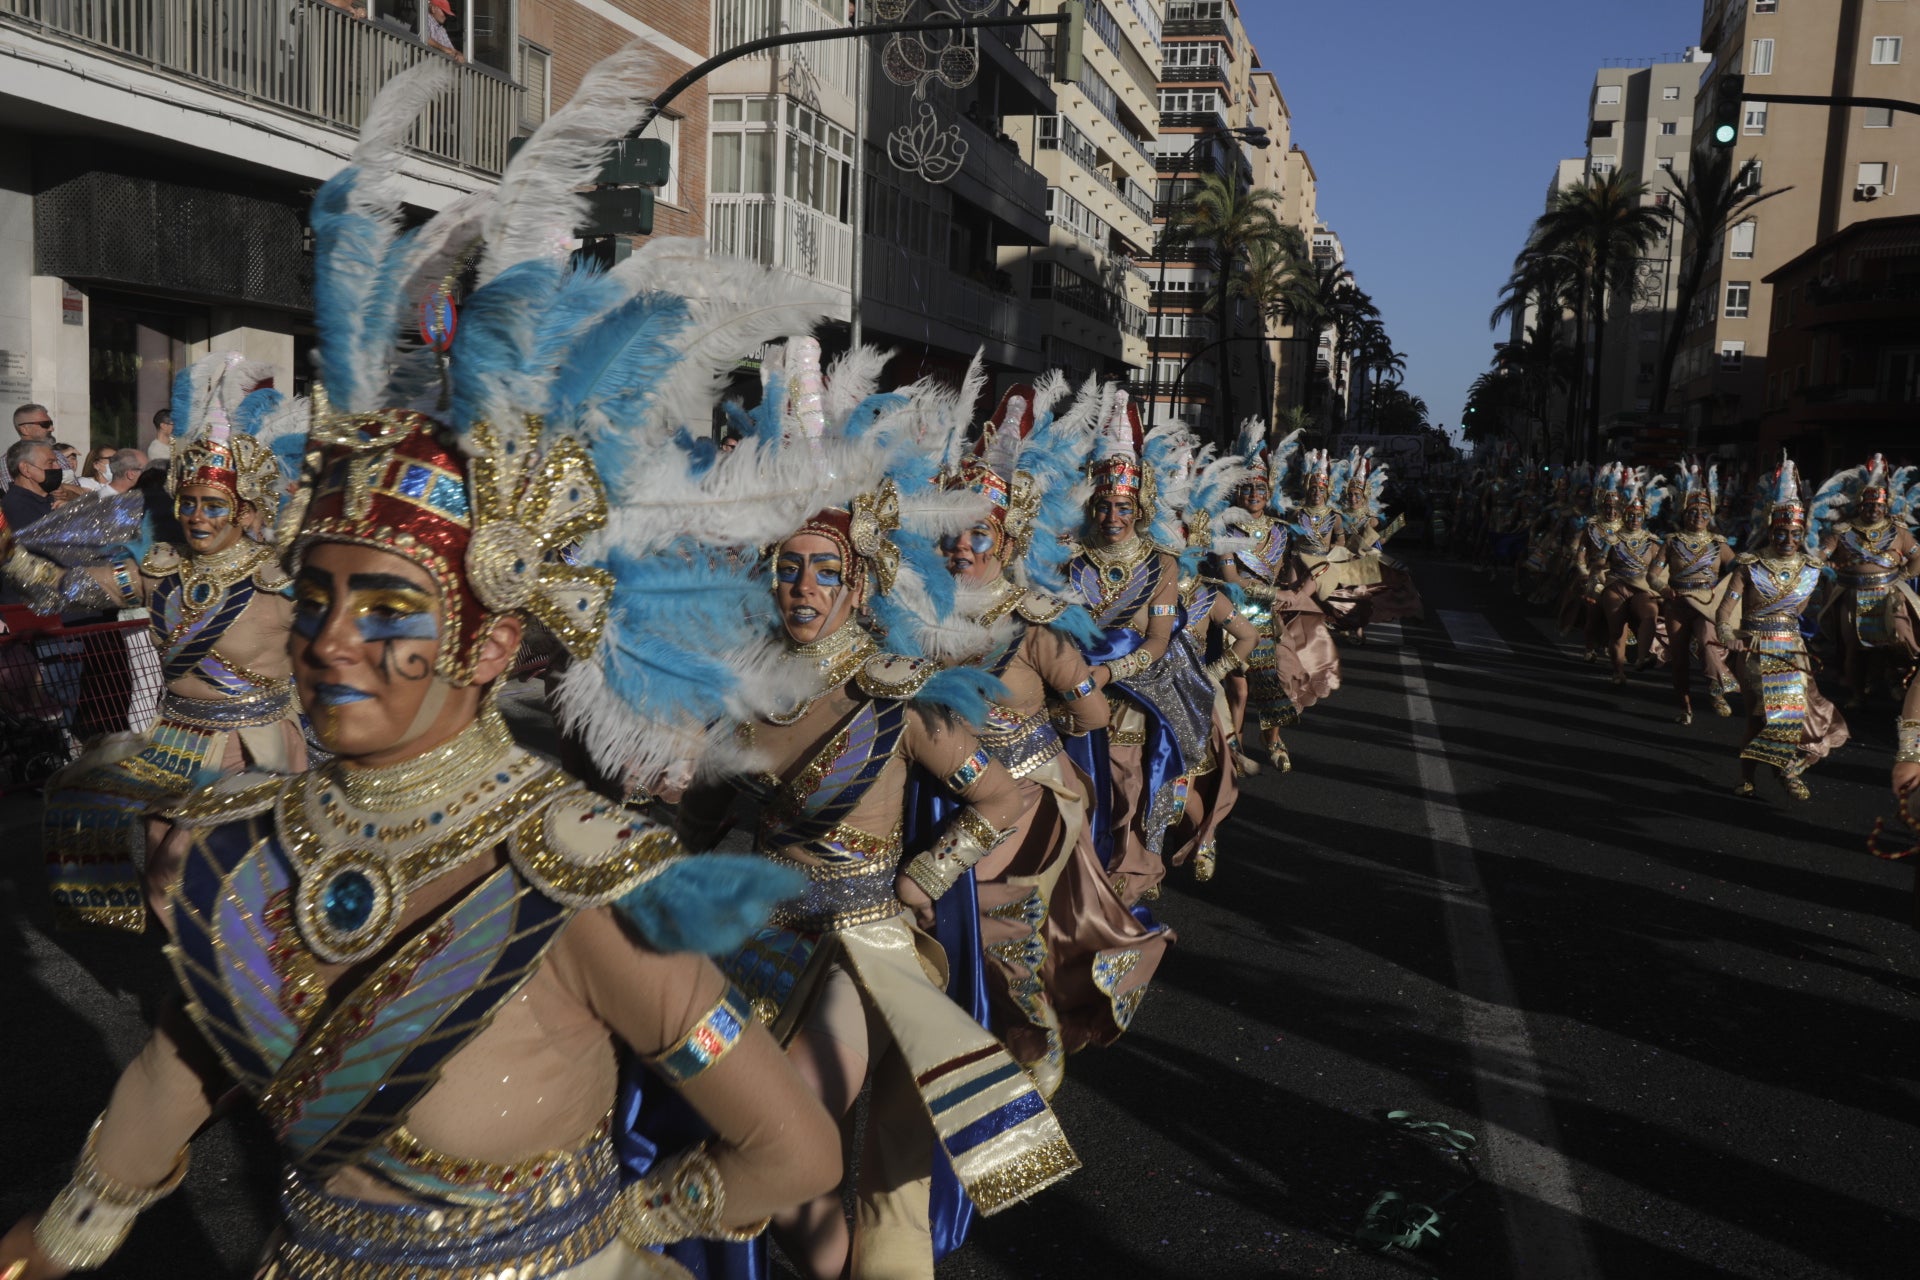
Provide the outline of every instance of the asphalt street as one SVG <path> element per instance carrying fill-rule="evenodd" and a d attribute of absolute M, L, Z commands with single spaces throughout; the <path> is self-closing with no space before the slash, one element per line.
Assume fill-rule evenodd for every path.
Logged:
<path fill-rule="evenodd" d="M 1250 780 L 1224 836 L 1218 876 L 1203 886 L 1177 871 L 1155 909 L 1180 937 L 1126 1038 L 1072 1060 L 1057 1106 L 1086 1168 L 1037 1200 L 979 1223 L 971 1243 L 939 1269 L 944 1278 L 1378 1276 L 1422 1274 L 1473 1278 L 1912 1277 L 1920 1251 L 1916 1148 L 1920 1143 L 1920 935 L 1912 929 L 1911 869 L 1869 857 L 1864 838 L 1887 803 L 1892 705 L 1853 713 L 1854 742 L 1808 775 L 1814 799 L 1797 804 L 1765 780 L 1757 801 L 1732 796 L 1739 719 L 1675 724 L 1664 675 L 1614 687 L 1504 588 L 1453 564 L 1416 564 L 1430 616 L 1345 648 L 1346 686 L 1289 734 L 1296 770 Z M 0 1211 L 7 1220 L 52 1194 L 168 979 L 152 943 L 49 932 L 40 902 L 35 801 L 20 797 L 0 807 L 0 943 L 9 959 L 0 1079 L 8 1154 Z M 148 1214 L 106 1276 L 160 1279 L 243 1274 L 271 1221 L 274 1174 L 256 1125 L 243 1114 L 213 1126 L 182 1192 Z M 1438 1233 L 1412 1252 L 1372 1253 L 1353 1240 L 1368 1205 L 1387 1190 L 1439 1209 Z M 1384 1118 L 1394 1110 L 1475 1134 L 1470 1161 Z"/>

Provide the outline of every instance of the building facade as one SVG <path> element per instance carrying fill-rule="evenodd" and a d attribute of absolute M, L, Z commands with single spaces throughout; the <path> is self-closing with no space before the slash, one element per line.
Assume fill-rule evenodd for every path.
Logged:
<path fill-rule="evenodd" d="M 1696 93 L 1709 55 L 1694 47 L 1677 59 L 1603 67 L 1597 72 L 1589 99 L 1586 173 L 1599 179 L 1616 173 L 1628 175 L 1644 187 L 1643 203 L 1671 210 L 1688 176 L 1691 162 Z M 1629 279 L 1609 297 L 1605 346 L 1595 373 L 1603 441 L 1638 437 L 1648 430 L 1669 430 L 1648 424 L 1661 356 L 1671 327 L 1677 322 L 1676 304 L 1680 281 L 1681 225 L 1669 221 L 1660 237 L 1633 262 Z"/>
<path fill-rule="evenodd" d="M 105 0 L 0 0 L 0 46 L 10 69 L 0 91 L 0 409 L 30 400 L 48 405 L 59 440 L 76 445 L 149 443 L 152 415 L 167 403 L 174 373 L 210 349 L 232 348 L 271 362 L 304 391 L 311 343 L 311 265 L 304 218 L 313 189 L 345 164 L 371 97 L 392 73 L 430 58 L 456 59 L 454 92 L 421 118 L 406 179 L 406 201 L 420 213 L 433 211 L 498 176 L 511 143 L 567 98 L 591 64 L 641 34 L 660 46 L 662 83 L 706 56 L 707 6 L 650 0 L 457 0 L 445 24 L 429 25 L 429 8 L 416 0 L 369 0 L 358 12 L 318 0 L 288 0 L 269 8 L 243 0 L 157 0 L 135 8 Z M 696 235 L 703 226 L 706 94 L 698 89 L 680 98 L 660 130 L 677 138 L 675 183 L 662 195 L 658 231 Z"/>
<path fill-rule="evenodd" d="M 1687 250 L 1708 255 L 1702 288 L 1686 318 L 1687 332 L 1675 378 L 1675 399 L 1697 444 L 1747 456 L 1770 445 L 1760 429 L 1771 380 L 1789 398 L 1812 387 L 1810 361 L 1776 368 L 1770 350 L 1775 275 L 1790 262 L 1854 224 L 1920 213 L 1920 175 L 1901 173 L 1920 136 L 1920 118 L 1875 108 L 1748 103 L 1734 154 L 1735 168 L 1755 190 L 1789 189 L 1757 206 L 1738 226 L 1706 233 L 1689 229 Z M 1744 73 L 1748 92 L 1920 100 L 1920 8 L 1887 0 L 1838 0 L 1820 5 L 1777 0 L 1708 0 L 1703 9 L 1701 45 L 1713 58 L 1701 80 L 1701 105 L 1712 101 L 1711 86 L 1723 74 Z"/>

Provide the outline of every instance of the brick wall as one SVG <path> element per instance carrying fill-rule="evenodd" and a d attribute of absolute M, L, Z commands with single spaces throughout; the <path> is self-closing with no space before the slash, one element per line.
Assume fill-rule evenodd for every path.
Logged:
<path fill-rule="evenodd" d="M 557 109 L 569 99 L 591 66 L 638 37 L 634 31 L 570 0 L 523 0 L 520 11 L 521 35 L 553 52 L 552 106 Z M 676 204 L 658 203 L 655 235 L 705 237 L 706 174 L 708 113 L 706 84 L 702 82 L 677 97 L 669 112 L 680 119 L 677 153 L 679 188 Z M 613 8 L 686 49 L 704 56 L 710 36 L 710 4 L 703 0 L 599 0 L 602 6 Z M 657 88 L 663 88 L 691 65 L 665 52 L 660 55 Z"/>

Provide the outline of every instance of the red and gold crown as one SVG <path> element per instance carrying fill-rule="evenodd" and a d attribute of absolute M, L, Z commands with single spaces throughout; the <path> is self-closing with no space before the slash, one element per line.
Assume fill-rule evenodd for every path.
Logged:
<path fill-rule="evenodd" d="M 304 514 L 291 548 L 296 562 L 314 542 L 339 542 L 365 546 L 404 557 L 428 572 L 440 589 L 443 636 L 437 670 L 458 685 L 470 682 L 481 646 L 501 613 L 522 613 L 539 621 L 576 657 L 591 652 L 604 627 L 613 578 L 603 569 L 569 563 L 566 552 L 606 520 L 606 499 L 600 482 L 579 444 L 566 438 L 543 450 L 538 420 L 529 418 L 526 438 L 498 445 L 484 423 L 468 433 L 473 456 L 465 457 L 446 428 L 421 412 L 395 410 L 332 419 L 316 430 Z"/>
<path fill-rule="evenodd" d="M 864 601 L 871 589 L 883 594 L 892 590 L 900 566 L 901 552 L 890 536 L 900 528 L 899 492 L 892 478 L 887 478 L 873 492 L 860 494 L 846 508 L 832 507 L 819 510 L 787 539 L 805 534 L 823 537 L 834 544 L 846 568 L 846 582 L 853 588 L 856 602 Z"/>
<path fill-rule="evenodd" d="M 1095 445 L 1095 450 L 1089 473 L 1096 495 L 1140 494 L 1146 482 L 1146 474 L 1139 454 L 1143 445 L 1143 432 L 1138 410 L 1126 391 L 1117 391 L 1108 418 Z"/>

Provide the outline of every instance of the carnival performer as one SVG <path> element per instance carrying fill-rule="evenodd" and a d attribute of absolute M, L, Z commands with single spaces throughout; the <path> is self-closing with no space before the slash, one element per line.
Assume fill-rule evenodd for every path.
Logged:
<path fill-rule="evenodd" d="M 1113 852 L 1108 868 L 1117 892 L 1129 906 L 1156 892 L 1165 871 L 1163 848 L 1166 832 L 1178 815 L 1177 780 L 1203 758 L 1213 719 L 1213 691 L 1185 653 L 1171 651 L 1180 613 L 1177 549 L 1164 547 L 1141 534 L 1158 516 L 1154 479 L 1139 456 L 1143 441 L 1138 412 L 1125 391 L 1106 388 L 1082 397 L 1081 413 L 1091 408 L 1100 427 L 1093 440 L 1086 531 L 1068 568 L 1068 579 L 1104 633 L 1100 643 L 1088 649 L 1096 683 L 1113 706 L 1108 739 L 1112 786 Z"/>
<path fill-rule="evenodd" d="M 1577 573 L 1582 585 L 1578 624 L 1584 636 L 1586 661 L 1595 662 L 1610 652 L 1606 614 L 1602 601 L 1611 544 L 1622 527 L 1624 469 L 1621 463 L 1605 464 L 1596 477 L 1593 499 L 1593 513 L 1583 530 L 1576 562 Z"/>
<path fill-rule="evenodd" d="M 1284 774 L 1292 765 L 1280 730 L 1298 723 L 1302 710 L 1337 687 L 1339 658 L 1323 612 L 1299 561 L 1291 553 L 1292 534 L 1288 522 L 1272 513 L 1298 446 L 1298 430 L 1281 439 L 1269 452 L 1263 421 L 1254 418 L 1242 427 L 1236 450 L 1248 474 L 1231 493 L 1234 505 L 1217 519 L 1223 533 L 1246 545 L 1231 551 L 1222 539 L 1210 566 L 1218 581 L 1234 590 L 1242 617 L 1254 627 L 1257 637 L 1243 681 L 1244 695 L 1236 698 L 1236 738 L 1246 734 L 1245 713 L 1251 710 L 1265 759 Z M 1260 764 L 1243 753 L 1238 765 L 1242 774 L 1257 773 Z"/>
<path fill-rule="evenodd" d="M 1551 578 L 1560 547 L 1558 535 L 1569 504 L 1569 475 L 1565 469 L 1557 465 L 1549 468 L 1549 494 L 1528 530 L 1528 552 L 1517 573 L 1516 590 L 1535 603 L 1544 603 L 1542 596 Z"/>
<path fill-rule="evenodd" d="M 780 453 L 815 460 L 816 493 L 833 501 L 775 543 L 772 590 L 783 656 L 779 671 L 798 693 L 789 706 L 746 723 L 737 735 L 755 770 L 743 784 L 696 786 L 680 806 L 683 829 L 697 839 L 718 828 L 739 785 L 761 802 L 755 847 L 768 863 L 803 874 L 807 889 L 728 962 L 729 971 L 851 1140 L 854 1102 L 871 1085 L 850 1228 L 837 1190 L 776 1218 L 775 1237 L 810 1277 L 932 1277 L 936 1234 L 928 1199 L 941 1161 L 976 1210 L 990 1215 L 1069 1174 L 1078 1162 L 1036 1085 L 995 1038 L 943 992 L 947 962 L 933 936 L 937 902 L 1017 830 L 1026 802 L 1019 784 L 962 719 L 986 720 L 986 700 L 1005 687 L 975 669 L 948 666 L 931 652 L 983 651 L 988 633 L 953 612 L 954 583 L 934 548 L 940 535 L 962 534 L 985 519 L 985 500 L 932 484 L 942 456 L 881 419 L 911 421 L 894 397 L 873 396 L 871 379 L 885 361 L 855 352 L 830 379 L 820 369 L 817 342 L 789 342 L 782 377 L 768 384 L 769 399 L 785 405 Z M 908 857 L 902 844 L 909 779 L 917 768 L 939 782 L 960 807 L 924 849 Z M 868 625 L 884 628 L 890 653 Z"/>
<path fill-rule="evenodd" d="M 1645 527 L 1649 518 L 1658 514 L 1666 498 L 1665 480 L 1640 471 L 1624 473 L 1620 486 L 1622 518 L 1619 528 L 1608 532 L 1600 560 L 1598 605 L 1605 617 L 1605 633 L 1614 684 L 1624 684 L 1628 645 L 1637 643 L 1636 672 L 1658 659 L 1658 628 L 1660 617 L 1658 586 L 1649 578 L 1660 568 L 1663 541 Z"/>
<path fill-rule="evenodd" d="M 1084 608 L 1031 584 L 1062 586 L 1061 534 L 1078 531 L 1070 470 L 1062 472 L 1052 410 L 1067 390 L 1057 376 L 1008 389 L 977 443 L 947 482 L 987 498 L 988 519 L 944 543 L 950 569 L 961 585 L 960 611 L 991 633 L 993 646 L 973 663 L 998 678 L 1008 694 L 992 701 L 980 743 L 1020 784 L 1024 806 L 1011 835 L 975 867 L 982 948 L 996 979 L 989 984 L 996 1032 L 1049 1098 L 1060 1086 L 1067 1052 L 1112 1043 L 1126 1029 L 1174 933 L 1139 921 L 1115 895 L 1093 839 L 1094 781 L 1067 755 L 1061 738 L 1105 730 L 1111 713 L 1078 646 L 1100 638 Z"/>
<path fill-rule="evenodd" d="M 816 309 L 779 306 L 767 272 L 732 300 L 685 296 L 695 258 L 647 249 L 615 274 L 569 270 L 564 249 L 610 139 L 643 123 L 633 88 L 653 61 L 639 45 L 599 66 L 510 161 L 500 185 L 403 232 L 400 173 L 412 129 L 454 79 L 443 63 L 404 71 L 379 94 L 350 165 L 320 188 L 313 211 L 320 381 L 300 505 L 287 513 L 296 597 L 288 647 L 297 691 L 330 763 L 294 778 L 243 773 L 185 800 L 176 813 L 184 866 L 169 888 L 171 959 L 182 993 L 88 1135 L 77 1172 L 44 1216 L 0 1240 L 0 1273 L 37 1278 L 104 1263 L 141 1210 L 179 1185 L 190 1141 L 230 1087 L 251 1099 L 275 1132 L 288 1166 L 263 1280 L 531 1275 L 581 1280 L 637 1280 L 685 1273 L 652 1251 L 668 1241 L 740 1231 L 832 1185 L 832 1120 L 702 950 L 733 947 L 795 883 L 753 859 L 684 856 L 671 831 L 643 813 L 610 804 L 510 739 L 493 702 L 528 625 L 549 629 L 575 657 L 567 683 L 620 725 L 592 738 L 602 759 L 696 763 L 715 738 L 706 709 L 757 706 L 762 650 L 709 651 L 701 611 L 737 578 L 711 528 L 755 528 L 779 494 L 705 492 L 675 459 L 669 432 L 766 321 L 790 328 Z M 620 1047 L 645 1059 L 709 1121 L 716 1135 L 623 1191 L 608 1129 Z M 402 317 L 425 307 L 427 348 L 396 350 Z M 453 340 L 452 291 L 463 264 L 475 273 Z M 636 672 L 632 654 L 662 655 L 662 669 Z"/>
<path fill-rule="evenodd" d="M 47 518 L 30 530 L 32 544 L 44 548 L 57 529 L 70 540 L 49 557 L 16 545 L 3 571 L 40 612 L 145 607 L 166 686 L 154 725 L 109 736 L 49 781 L 42 823 L 43 846 L 55 910 L 67 919 L 139 933 L 146 927 L 149 900 L 157 909 L 172 868 L 154 854 L 168 826 L 157 814 L 186 793 L 240 769 L 292 774 L 306 768 L 306 752 L 285 649 L 292 608 L 288 579 L 273 548 L 247 531 L 277 516 L 286 478 L 259 431 L 305 433 L 305 402 L 288 403 L 272 386 L 273 368 L 226 352 L 205 357 L 177 376 L 174 391 L 175 438 L 166 482 L 185 541 L 157 543 L 138 557 L 125 547 L 146 540 L 141 496 L 93 500 Z"/>
<path fill-rule="evenodd" d="M 1739 554 L 1717 619 L 1719 638 L 1727 649 L 1738 652 L 1741 686 L 1748 710 L 1747 739 L 1741 749 L 1741 781 L 1735 794 L 1754 796 L 1757 767 L 1764 764 L 1776 769 L 1784 789 L 1795 799 L 1806 800 L 1810 793 L 1802 776 L 1807 768 L 1849 740 L 1848 728 L 1838 709 L 1818 690 L 1800 627 L 1801 615 L 1811 603 L 1823 568 L 1808 536 L 1807 508 L 1800 494 L 1796 470 L 1789 458 L 1762 489 L 1770 505 L 1767 517 L 1768 540 L 1760 552 Z"/>
<path fill-rule="evenodd" d="M 1182 626 L 1176 639 L 1218 692 L 1206 755 L 1182 779 L 1181 811 L 1168 835 L 1171 866 L 1192 865 L 1196 882 L 1212 880 L 1219 853 L 1219 831 L 1236 804 L 1240 721 L 1247 703 L 1244 677 L 1261 636 L 1235 605 L 1230 589 L 1200 572 L 1208 556 L 1232 553 L 1246 541 L 1214 533 L 1247 469 L 1240 457 L 1193 457 L 1194 442 L 1189 438 L 1179 446 L 1180 455 L 1161 484 L 1162 508 L 1172 513 L 1165 528 L 1149 532 L 1154 539 L 1182 546 L 1178 557 Z M 1150 435 L 1147 456 L 1151 462 L 1156 452 L 1154 437 Z"/>
<path fill-rule="evenodd" d="M 1673 670 L 1674 692 L 1680 705 L 1679 724 L 1692 723 L 1691 682 L 1696 652 L 1704 669 L 1712 710 L 1721 717 L 1732 715 L 1727 695 L 1738 687 L 1714 624 L 1735 555 L 1726 537 L 1712 528 L 1714 510 L 1719 506 L 1718 467 L 1703 469 L 1696 463 L 1684 471 L 1680 529 L 1666 538 L 1662 552 L 1667 584 L 1661 604 L 1667 632 L 1667 658 Z"/>
<path fill-rule="evenodd" d="M 1574 466 L 1570 475 L 1571 496 L 1562 511 L 1551 535 L 1554 546 L 1551 575 L 1543 584 L 1539 603 L 1554 603 L 1557 630 L 1565 635 L 1580 625 L 1584 610 L 1585 580 L 1580 567 L 1580 554 L 1593 506 L 1594 482 L 1592 468 L 1583 462 Z"/>
<path fill-rule="evenodd" d="M 1346 470 L 1341 477 L 1340 507 L 1343 543 L 1353 557 L 1365 566 L 1358 585 L 1351 588 L 1364 602 L 1364 617 L 1367 623 L 1387 623 L 1424 615 L 1424 605 L 1405 564 L 1385 554 L 1384 545 L 1401 527 L 1397 520 L 1383 529 L 1384 504 L 1382 499 L 1389 476 L 1387 465 L 1377 463 L 1356 448 L 1351 451 Z M 1364 641 L 1364 626 L 1356 628 L 1356 639 Z M 1541 517 L 1536 515 L 1532 523 L 1537 525 Z"/>
<path fill-rule="evenodd" d="M 1896 583 L 1920 574 L 1920 545 L 1905 524 L 1905 512 L 1892 510 L 1896 494 L 1903 500 L 1913 468 L 1903 468 L 1890 476 L 1885 457 L 1876 453 L 1865 466 L 1838 472 L 1816 493 L 1810 516 L 1821 554 L 1840 582 L 1831 605 L 1844 656 L 1843 676 L 1849 708 L 1861 706 L 1871 679 L 1885 673 L 1890 680 L 1902 677 L 1920 656 L 1911 612 L 1898 606 Z"/>

